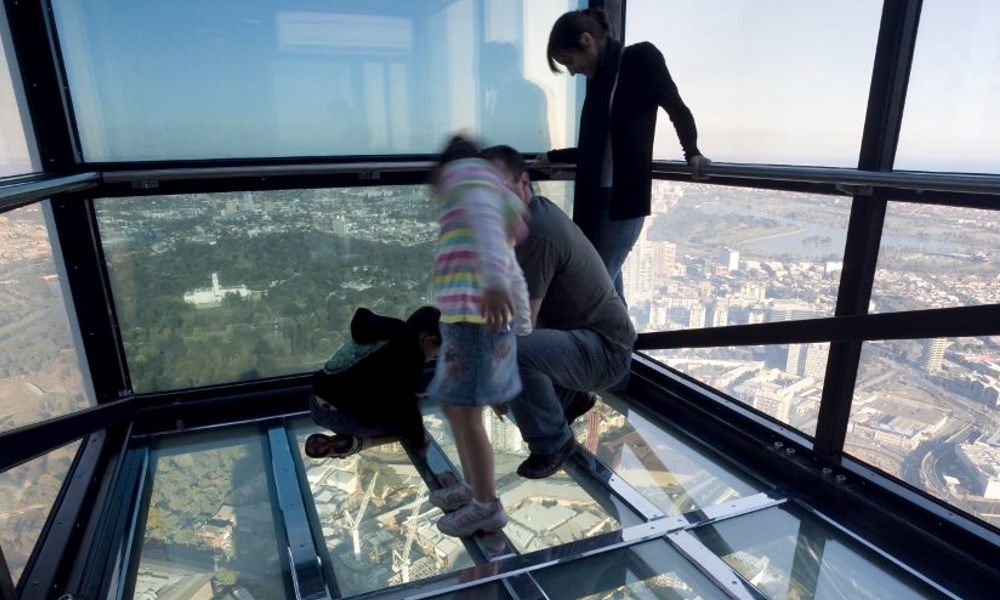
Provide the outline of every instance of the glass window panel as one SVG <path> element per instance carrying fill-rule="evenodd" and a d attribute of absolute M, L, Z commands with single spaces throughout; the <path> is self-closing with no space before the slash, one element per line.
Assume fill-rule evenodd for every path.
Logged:
<path fill-rule="evenodd" d="M 631 316 L 639 332 L 711 327 L 827 317 L 834 315 L 851 201 L 843 197 L 661 181 L 653 181 L 653 212 L 624 266 L 623 277 Z M 650 356 L 687 373 L 811 435 L 815 428 L 815 418 L 826 366 L 829 344 L 799 344 L 764 347 L 731 347 L 647 352 Z"/>
<path fill-rule="evenodd" d="M 688 348 L 645 352 L 649 356 L 698 380 L 810 436 L 815 433 L 830 343 L 704 348 Z"/>
<path fill-rule="evenodd" d="M 828 3 L 775 0 L 714 0 L 707 2 L 663 2 L 659 0 L 630 0 L 627 4 L 626 43 L 650 41 L 666 56 L 668 68 L 698 125 L 700 150 L 713 160 L 731 162 L 755 162 L 853 167 L 857 165 L 882 4 L 868 0 L 852 0 Z M 680 160 L 683 156 L 672 123 L 660 111 L 653 157 Z"/>
<path fill-rule="evenodd" d="M 189 597 L 215 598 L 216 594 L 229 593 L 238 596 L 242 588 L 254 598 L 293 598 L 283 574 L 287 569 L 287 549 L 279 545 L 267 474 L 270 465 L 265 460 L 260 432 L 245 430 L 206 433 L 162 439 L 152 450 L 153 480 L 133 594 L 134 599 Z"/>
<path fill-rule="evenodd" d="M 58 495 L 79 446 L 79 442 L 73 442 L 11 469 L 0 473 L 0 546 L 16 585 L 41 533 L 45 523 Z"/>
<path fill-rule="evenodd" d="M 499 420 L 492 410 L 483 410 L 484 426 L 494 450 L 496 488 L 510 519 L 503 532 L 518 551 L 524 553 L 551 547 L 617 530 L 643 521 L 622 503 L 613 501 L 599 502 L 570 473 L 572 466 L 568 464 L 548 478 L 537 480 L 524 479 L 516 473 L 517 466 L 528 457 L 529 452 L 516 426 L 509 419 Z M 438 407 L 427 407 L 424 411 L 425 425 L 456 468 L 462 467 L 446 420 Z"/>
<path fill-rule="evenodd" d="M 833 316 L 843 258 L 851 200 L 843 197 L 662 181 L 653 181 L 653 210 L 624 266 L 623 279 L 633 321 L 640 332 L 815 318 Z"/>
<path fill-rule="evenodd" d="M 423 304 L 433 303 L 432 276 L 432 245 L 437 229 L 435 207 L 425 186 L 364 187 L 360 188 L 202 194 L 167 197 L 101 199 L 95 203 L 124 345 L 134 388 L 142 392 L 204 385 L 314 370 L 340 346 L 356 307 L 364 306 L 383 314 L 404 317 Z"/>
<path fill-rule="evenodd" d="M 4 15 L 0 14 L 0 123 L 0 178 L 28 173 L 38 170 L 31 159 L 25 128 L 24 116 L 22 109 L 19 78 Z"/>
<path fill-rule="evenodd" d="M 1000 123 L 994 113 L 1000 98 L 1000 4 L 990 0 L 927 0 L 923 3 L 895 164 L 900 169 L 992 173 L 1000 173 Z"/>
<path fill-rule="evenodd" d="M 304 443 L 309 434 L 324 430 L 304 420 L 293 428 L 317 511 L 339 589 L 344 597 L 405 583 L 472 566 L 473 562 L 460 539 L 447 536 L 439 532 L 435 524 L 443 513 L 428 502 L 429 490 L 399 442 L 369 448 L 364 452 L 340 460 L 312 459 L 304 455 Z"/>
<path fill-rule="evenodd" d="M 575 138 L 576 83 L 548 71 L 544 50 L 550 25 L 562 13 L 581 4 L 571 0 L 371 2 L 338 1 L 319 4 L 309 1 L 226 0 L 205 5 L 155 5 L 98 0 L 83 4 L 70 0 L 52 2 L 85 161 L 103 161 L 321 155 L 375 155 L 436 152 L 451 131 L 466 130 L 480 134 L 488 142 L 507 142 L 526 152 L 570 145 Z"/>
<path fill-rule="evenodd" d="M 530 573 L 552 600 L 629 598 L 679 600 L 722 600 L 730 597 L 707 579 L 698 569 L 662 540 L 656 540 Z"/>
<path fill-rule="evenodd" d="M 66 299 L 63 294 L 62 278 L 56 264 L 46 216 L 49 207 L 47 200 L 0 214 L 0 344 L 0 432 L 70 413 L 94 405 L 92 395 L 88 393 L 75 340 L 72 332 Z"/>
<path fill-rule="evenodd" d="M 574 181 L 557 181 L 551 180 L 549 181 L 538 181 L 533 184 L 536 195 L 542 196 L 548 199 L 558 206 L 568 215 L 572 217 L 573 207 Z"/>
<path fill-rule="evenodd" d="M 1000 416 L 1000 341 L 995 336 L 866 342 L 863 347 L 845 447 L 846 452 L 941 499 L 960 510 L 976 516 L 1000 528 Z"/>
<path fill-rule="evenodd" d="M 660 425 L 612 394 L 604 392 L 596 407 L 572 425 L 579 443 L 645 496 L 667 515 L 675 515 L 703 509 L 739 497 L 751 495 L 765 489 L 763 484 L 753 481 L 743 473 L 735 470 L 680 434 Z"/>
<path fill-rule="evenodd" d="M 978 209 L 890 202 L 888 206 L 871 300 L 871 312 L 888 312 L 1000 303 L 1000 289 L 996 284 L 1000 269 L 1000 212 Z"/>
<path fill-rule="evenodd" d="M 775 600 L 791 598 L 810 598 L 816 600 L 871 600 L 891 598 L 924 599 L 942 599 L 951 597 L 936 590 L 892 562 L 797 506 L 787 504 L 691 530 L 703 543 L 766 597 Z"/>

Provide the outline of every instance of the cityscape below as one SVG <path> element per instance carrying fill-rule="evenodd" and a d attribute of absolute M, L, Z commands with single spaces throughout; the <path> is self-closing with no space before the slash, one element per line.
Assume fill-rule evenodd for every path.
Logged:
<path fill-rule="evenodd" d="M 97 200 L 98 220 L 131 377 L 138 393 L 312 371 L 338 348 L 357 305 L 399 317 L 433 300 L 429 265 L 436 222 L 428 190 L 421 185 Z M 640 333 L 833 316 L 851 199 L 655 181 L 654 210 L 623 272 L 631 315 Z M 845 447 L 851 455 L 996 527 L 1000 522 L 1000 349 L 996 337 L 866 342 Z M 337 462 L 304 459 L 320 522 L 345 593 L 360 593 L 472 564 L 460 544 L 450 544 L 434 530 L 425 488 L 399 446 Z M 11 251 L 0 258 L 0 399 L 0 427 L 8 429 L 78 410 L 89 403 L 42 208 L 31 206 L 0 215 L 0 238 Z M 166 589 L 227 586 L 247 598 L 279 593 L 281 574 L 276 564 L 244 576 L 247 548 L 269 549 L 265 538 L 243 541 L 244 555 L 226 553 L 238 532 L 274 531 L 269 508 L 259 497 L 263 480 L 237 480 L 232 461 L 264 460 L 244 448 L 201 476 L 225 480 L 215 492 L 177 512 L 152 502 L 135 597 L 166 598 Z M 1000 246 L 1000 225 L 975 210 L 890 203 L 870 312 L 997 303 L 995 247 Z M 648 355 L 806 434 L 814 434 L 829 344 L 651 351 Z M 695 510 L 752 491 L 687 472 L 629 442 L 632 421 L 603 404 L 577 431 L 581 444 L 616 470 L 644 474 L 633 484 L 667 512 Z M 519 551 L 530 551 L 621 528 L 618 516 L 606 512 L 570 479 L 552 479 L 549 490 L 524 488 L 524 480 L 499 475 L 512 522 L 506 533 Z M 73 458 L 75 443 L 0 475 L 0 541 L 16 580 Z M 488 427 L 500 464 L 510 471 L 527 452 L 514 426 L 492 422 Z M 569 212 L 572 186 L 548 181 L 538 188 Z M 671 486 L 705 493 L 684 506 L 669 504 Z M 427 417 L 436 439 L 449 439 L 442 421 Z M 169 454 L 158 460 L 164 470 L 190 459 Z M 744 552 L 732 564 L 765 566 Z M 207 559 L 211 569 L 185 568 Z"/>

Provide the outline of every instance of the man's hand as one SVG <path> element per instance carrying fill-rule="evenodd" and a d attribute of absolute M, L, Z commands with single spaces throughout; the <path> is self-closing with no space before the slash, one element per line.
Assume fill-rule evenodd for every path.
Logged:
<path fill-rule="evenodd" d="M 486 324 L 490 331 L 494 332 L 498 332 L 507 328 L 515 311 L 513 300 L 508 290 L 488 289 L 482 292 L 481 314 L 486 320 Z"/>
<path fill-rule="evenodd" d="M 708 179 L 708 175 L 703 174 L 702 170 L 704 166 L 710 165 L 712 161 L 701 154 L 692 156 L 688 159 L 688 163 L 691 168 L 691 174 L 693 179 L 700 180 Z"/>

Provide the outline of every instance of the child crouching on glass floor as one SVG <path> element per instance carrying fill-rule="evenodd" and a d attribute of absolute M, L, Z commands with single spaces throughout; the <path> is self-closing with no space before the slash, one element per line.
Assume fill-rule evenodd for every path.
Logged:
<path fill-rule="evenodd" d="M 405 440 L 418 449 L 424 449 L 428 441 L 418 405 L 418 395 L 425 385 L 424 366 L 436 357 L 440 346 L 439 311 L 436 307 L 426 306 L 417 310 L 406 320 L 379 315 L 365 308 L 358 308 L 351 321 L 349 338 L 313 377 L 313 393 L 310 399 L 311 416 L 316 423 L 332 431 L 334 436 L 318 433 L 310 435 L 305 442 L 305 453 L 312 458 L 336 457 L 342 458 L 375 446 Z"/>

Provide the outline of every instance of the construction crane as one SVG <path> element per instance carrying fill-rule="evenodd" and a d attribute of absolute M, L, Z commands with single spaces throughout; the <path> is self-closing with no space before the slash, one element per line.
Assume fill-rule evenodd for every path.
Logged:
<path fill-rule="evenodd" d="M 393 550 L 393 567 L 395 571 L 401 572 L 402 583 L 408 583 L 410 579 L 409 567 L 410 563 L 409 559 L 410 553 L 417 529 L 414 524 L 422 499 L 420 497 L 412 503 L 412 513 L 404 522 L 404 526 L 407 530 L 407 534 L 402 553 Z"/>
<path fill-rule="evenodd" d="M 345 511 L 345 519 L 351 531 L 355 559 L 359 561 L 361 546 L 359 536 L 359 528 L 365 512 L 369 503 L 374 490 L 378 472 L 375 471 L 363 497 L 356 517 L 354 517 L 347 511 Z"/>

